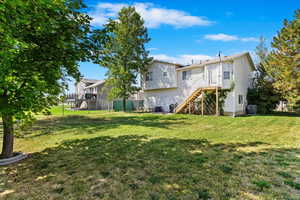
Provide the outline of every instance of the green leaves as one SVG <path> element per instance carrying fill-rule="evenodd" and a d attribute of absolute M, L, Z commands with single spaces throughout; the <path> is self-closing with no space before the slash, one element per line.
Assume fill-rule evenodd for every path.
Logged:
<path fill-rule="evenodd" d="M 276 107 L 276 106 L 282 98 L 279 92 L 274 88 L 273 83 L 274 80 L 271 78 L 269 73 L 267 72 L 265 64 L 266 60 L 268 57 L 268 49 L 265 44 L 266 40 L 262 35 L 260 38 L 260 42 L 256 48 L 255 50 L 256 54 L 259 58 L 260 63 L 256 65 L 256 75 L 253 81 L 253 88 L 249 88 L 247 94 L 247 99 L 249 104 L 252 104 L 257 105 L 257 112 L 263 114 L 269 113 L 273 111 Z"/>
<path fill-rule="evenodd" d="M 108 68 L 107 78 L 107 85 L 113 86 L 109 96 L 112 98 L 127 98 L 139 90 L 137 86 L 137 79 L 138 75 L 147 71 L 147 67 L 152 60 L 149 56 L 149 52 L 145 50 L 144 45 L 151 40 L 150 39 L 147 34 L 147 30 L 144 26 L 144 22 L 138 13 L 136 12 L 134 7 L 123 7 L 119 13 L 118 20 L 109 20 L 108 24 L 106 24 L 103 30 L 95 30 L 92 37 L 93 42 L 94 54 L 93 56 L 94 62 Z"/>
<path fill-rule="evenodd" d="M 60 80 L 64 77 L 70 76 L 76 79 L 80 76 L 76 62 L 89 59 L 89 54 L 88 44 L 89 39 L 87 35 L 90 31 L 89 25 L 90 17 L 78 11 L 84 5 L 78 0 L 59 0 L 55 1 L 33 0 L 24 1 L 20 0 L 2 0 L 0 7 L 0 39 L 1 43 L 0 50 L 0 98 L 5 99 L 7 105 L 5 110 L 0 110 L 1 114 L 9 114 L 21 119 L 49 107 L 57 102 L 57 97 L 64 87 Z"/>
<path fill-rule="evenodd" d="M 272 46 L 274 49 L 269 55 L 266 60 L 265 67 L 267 71 L 270 75 L 274 81 L 273 85 L 289 102 L 294 108 L 300 108 L 300 10 L 298 9 L 295 13 L 295 19 L 291 21 L 285 20 L 284 23 L 284 27 L 278 32 L 277 36 L 273 38 Z"/>

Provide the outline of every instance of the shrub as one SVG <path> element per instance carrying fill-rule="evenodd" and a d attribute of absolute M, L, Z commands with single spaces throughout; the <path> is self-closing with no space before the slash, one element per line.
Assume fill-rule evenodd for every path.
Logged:
<path fill-rule="evenodd" d="M 280 97 L 272 88 L 266 87 L 258 87 L 256 88 L 250 88 L 249 87 L 247 96 L 248 104 L 257 105 L 257 112 L 261 114 L 264 114 L 272 112 L 276 107 L 280 99 Z"/>

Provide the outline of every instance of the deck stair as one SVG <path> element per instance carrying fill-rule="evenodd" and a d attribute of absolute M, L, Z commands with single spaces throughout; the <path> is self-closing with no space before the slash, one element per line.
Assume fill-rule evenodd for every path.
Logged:
<path fill-rule="evenodd" d="M 189 106 L 190 103 L 194 102 L 194 100 L 196 100 L 201 94 L 203 90 L 201 89 L 203 88 L 199 88 L 195 90 L 184 102 L 177 107 L 175 111 L 176 113 L 180 113 Z"/>
<path fill-rule="evenodd" d="M 203 98 L 201 95 L 205 91 L 214 91 L 219 89 L 219 87 L 206 87 L 204 88 L 203 87 L 196 89 L 182 104 L 178 105 L 175 109 L 175 113 L 186 113 L 186 112 L 188 109 L 190 113 L 192 108 L 193 111 L 194 109 L 194 104 L 196 99 L 200 97 L 200 99 Z"/>

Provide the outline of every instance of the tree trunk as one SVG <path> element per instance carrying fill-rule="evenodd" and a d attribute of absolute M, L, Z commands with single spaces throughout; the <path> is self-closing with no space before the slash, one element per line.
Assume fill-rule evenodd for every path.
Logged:
<path fill-rule="evenodd" d="M 13 117 L 10 115 L 5 115 L 5 113 L 2 117 L 3 125 L 3 145 L 2 150 L 1 157 L 6 158 L 12 157 L 13 155 L 13 146 L 14 142 L 13 127 Z"/>
<path fill-rule="evenodd" d="M 126 98 L 123 98 L 123 111 L 126 112 Z"/>

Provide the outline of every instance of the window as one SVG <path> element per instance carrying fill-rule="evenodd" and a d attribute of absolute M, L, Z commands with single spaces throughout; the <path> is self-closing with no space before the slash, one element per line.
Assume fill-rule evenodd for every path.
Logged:
<path fill-rule="evenodd" d="M 230 72 L 228 71 L 224 71 L 224 80 L 229 80 L 230 78 Z"/>
<path fill-rule="evenodd" d="M 238 102 L 239 104 L 243 104 L 243 95 L 238 95 Z"/>
<path fill-rule="evenodd" d="M 187 71 L 183 71 L 182 74 L 182 80 L 186 80 L 190 79 L 191 73 L 191 71 L 189 70 Z"/>
<path fill-rule="evenodd" d="M 209 84 L 213 85 L 217 84 L 218 79 L 217 72 L 216 70 L 208 70 L 208 80 Z"/>
<path fill-rule="evenodd" d="M 153 79 L 152 80 L 153 73 L 152 72 L 148 72 L 146 75 L 146 81 L 152 81 Z"/>
<path fill-rule="evenodd" d="M 182 74 L 182 80 L 186 80 L 187 78 L 187 71 L 183 71 Z"/>
<path fill-rule="evenodd" d="M 163 77 L 166 77 L 167 76 L 167 72 L 163 72 Z"/>

